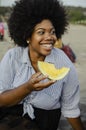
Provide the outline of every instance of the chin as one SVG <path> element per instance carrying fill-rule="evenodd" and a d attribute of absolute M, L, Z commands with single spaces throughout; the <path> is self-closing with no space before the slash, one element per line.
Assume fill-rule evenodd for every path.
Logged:
<path fill-rule="evenodd" d="M 46 56 L 50 54 L 52 50 L 46 50 L 48 51 L 44 50 L 41 50 L 40 53 L 41 55 Z"/>
<path fill-rule="evenodd" d="M 42 53 L 42 55 L 46 56 L 50 54 L 51 52 L 51 51 L 46 53 Z"/>

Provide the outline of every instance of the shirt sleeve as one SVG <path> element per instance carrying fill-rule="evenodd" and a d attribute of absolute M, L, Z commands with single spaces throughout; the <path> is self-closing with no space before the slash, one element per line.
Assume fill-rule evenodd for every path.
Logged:
<path fill-rule="evenodd" d="M 4 91 L 8 90 L 12 88 L 12 84 L 14 76 L 14 66 L 12 58 L 11 51 L 9 50 L 5 55 L 1 61 L 0 64 L 0 93 L 2 93 Z"/>
<path fill-rule="evenodd" d="M 62 94 L 61 101 L 61 105 L 62 109 L 61 110 L 64 117 L 74 118 L 79 116 L 80 115 L 79 104 L 80 96 L 79 83 L 77 73 L 74 66 L 73 65 L 70 69 L 70 71 L 68 75 L 67 79 L 63 86 Z"/>

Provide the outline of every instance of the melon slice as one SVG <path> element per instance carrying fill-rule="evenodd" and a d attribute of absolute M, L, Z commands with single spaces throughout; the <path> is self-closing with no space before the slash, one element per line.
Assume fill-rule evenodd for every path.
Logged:
<path fill-rule="evenodd" d="M 43 75 L 47 75 L 49 79 L 54 80 L 59 80 L 65 77 L 68 73 L 70 69 L 66 67 L 63 67 L 59 69 L 55 68 L 54 64 L 53 64 L 46 62 L 38 61 L 38 67 L 40 71 Z"/>

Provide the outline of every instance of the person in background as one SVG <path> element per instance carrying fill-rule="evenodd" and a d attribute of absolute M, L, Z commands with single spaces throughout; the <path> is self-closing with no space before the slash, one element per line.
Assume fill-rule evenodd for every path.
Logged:
<path fill-rule="evenodd" d="M 79 99 L 79 84 L 77 74 L 74 65 L 70 61 L 68 57 L 59 49 L 54 47 L 56 40 L 60 38 L 64 34 L 67 29 L 68 22 L 67 17 L 66 11 L 62 4 L 57 0 L 19 0 L 15 2 L 8 23 L 8 25 L 11 38 L 12 38 L 17 46 L 11 49 L 10 48 L 1 61 L 0 66 L 0 74 L 1 72 L 0 79 L 0 130 L 20 130 L 18 129 L 25 130 L 57 130 L 61 114 L 61 112 L 71 125 L 74 130 L 84 130 L 82 122 L 80 118 Z M 56 68 L 66 67 L 70 68 L 69 73 L 62 79 L 57 81 L 49 80 L 47 75 L 42 75 L 38 68 L 38 61 L 42 61 L 52 63 L 56 66 Z"/>
<path fill-rule="evenodd" d="M 61 38 L 57 40 L 55 44 L 55 48 L 56 47 L 62 50 L 63 50 L 64 53 L 68 56 L 70 60 L 74 63 L 76 62 L 76 56 L 74 52 L 70 46 L 69 45 L 65 45 L 62 41 Z"/>
<path fill-rule="evenodd" d="M 0 23 L 0 40 L 3 40 L 4 38 L 4 25 L 2 21 Z"/>
<path fill-rule="evenodd" d="M 57 39 L 54 46 L 57 48 L 61 49 L 63 46 L 63 44 L 61 38 Z"/>

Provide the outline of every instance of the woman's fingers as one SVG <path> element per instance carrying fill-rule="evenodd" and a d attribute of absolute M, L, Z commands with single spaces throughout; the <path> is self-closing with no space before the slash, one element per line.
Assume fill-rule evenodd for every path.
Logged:
<path fill-rule="evenodd" d="M 30 87 L 34 90 L 41 90 L 48 87 L 57 81 L 52 80 L 48 80 L 48 76 L 44 76 L 41 72 L 37 72 L 37 73 L 32 75 L 31 79 L 29 80 L 31 84 L 32 87 Z M 46 81 L 46 79 L 47 79 L 47 80 Z M 45 81 L 44 82 L 44 80 L 45 80 Z M 43 81 L 43 82 L 42 83 L 42 81 Z"/>
<path fill-rule="evenodd" d="M 45 76 L 40 72 L 37 73 L 32 75 L 31 80 L 32 84 L 37 83 L 43 80 L 48 78 L 48 76 Z"/>
<path fill-rule="evenodd" d="M 38 72 L 34 74 L 33 73 L 32 78 L 36 78 L 42 75 L 42 73 L 40 72 Z"/>
<path fill-rule="evenodd" d="M 57 81 L 51 80 L 44 82 L 40 82 L 36 83 L 34 87 L 37 89 L 35 90 L 41 90 L 48 87 L 56 82 Z"/>

